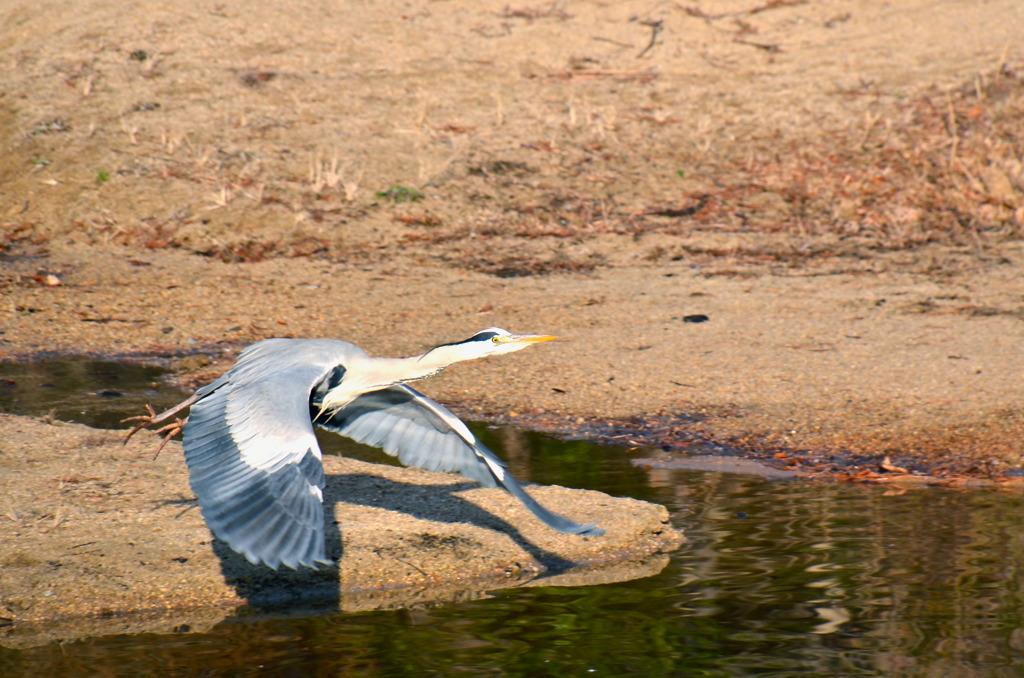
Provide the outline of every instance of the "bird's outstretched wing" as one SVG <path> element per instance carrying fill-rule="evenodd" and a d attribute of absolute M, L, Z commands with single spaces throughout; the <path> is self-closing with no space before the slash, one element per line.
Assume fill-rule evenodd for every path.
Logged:
<path fill-rule="evenodd" d="M 204 518 L 214 534 L 253 563 L 261 562 L 275 569 L 283 565 L 293 568 L 332 562 L 326 557 L 322 497 L 324 477 L 320 453 L 308 411 L 309 393 L 340 362 L 340 355 L 352 345 L 336 342 L 305 340 L 267 340 L 248 349 L 228 373 L 197 392 L 199 400 L 193 404 L 184 432 L 183 445 L 192 488 L 197 495 Z M 291 341 L 286 350 L 281 341 Z"/>
<path fill-rule="evenodd" d="M 378 447 L 395 456 L 404 464 L 434 471 L 455 471 L 488 487 L 501 487 L 517 498 L 540 520 L 553 529 L 566 533 L 597 536 L 605 532 L 594 524 L 581 525 L 548 510 L 531 497 L 507 470 L 507 465 L 477 439 L 461 420 L 443 406 L 404 384 L 363 394 L 347 406 L 333 414 L 326 412 L 315 419 L 315 424 L 365 444 Z"/>

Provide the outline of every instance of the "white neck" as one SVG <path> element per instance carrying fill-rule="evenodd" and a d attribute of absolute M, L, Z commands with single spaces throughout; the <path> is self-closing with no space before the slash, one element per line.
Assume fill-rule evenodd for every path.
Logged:
<path fill-rule="evenodd" d="M 352 364 L 339 385 L 326 394 L 322 403 L 321 412 L 329 410 L 337 410 L 346 406 L 362 394 L 382 389 L 395 384 L 419 380 L 435 375 L 453 363 L 473 359 L 462 354 L 452 346 L 439 346 L 422 355 L 405 358 L 371 358 L 364 364 Z"/>

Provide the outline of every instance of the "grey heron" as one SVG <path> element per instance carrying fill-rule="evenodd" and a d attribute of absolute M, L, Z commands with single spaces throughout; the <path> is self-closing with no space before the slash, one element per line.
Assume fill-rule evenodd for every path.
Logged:
<path fill-rule="evenodd" d="M 408 386 L 408 382 L 432 376 L 454 363 L 512 352 L 556 337 L 548 335 L 517 335 L 492 326 L 463 341 L 440 345 L 410 358 L 376 358 L 349 342 L 329 339 L 267 339 L 245 348 L 230 371 L 163 413 L 127 419 L 137 421 L 128 438 L 142 428 L 176 420 L 158 430 L 167 434 L 164 443 L 178 430 L 183 431 L 183 447 L 191 483 L 206 523 L 215 535 L 254 564 L 263 563 L 274 569 L 332 563 L 325 551 L 323 504 L 324 473 L 314 425 L 369 445 L 379 447 L 403 463 L 433 471 L 454 471 L 487 487 L 501 487 L 522 502 L 541 522 L 562 533 L 596 536 L 604 533 L 595 523 L 580 525 L 543 507 L 525 491 L 507 469 L 507 465 L 474 436 L 467 426 L 445 407 Z M 176 417 L 185 408 L 190 408 L 186 421 Z"/>

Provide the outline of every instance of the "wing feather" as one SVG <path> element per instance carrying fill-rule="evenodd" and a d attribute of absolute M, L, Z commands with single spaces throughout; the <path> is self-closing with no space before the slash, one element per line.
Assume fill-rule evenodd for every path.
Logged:
<path fill-rule="evenodd" d="M 446 408 L 412 388 L 403 384 L 361 395 L 350 404 L 334 414 L 324 413 L 313 422 L 319 426 L 366 444 L 378 447 L 395 456 L 404 464 L 434 471 L 455 471 L 488 487 L 501 487 L 517 498 L 539 519 L 550 527 L 562 532 L 597 536 L 604 532 L 594 524 L 580 525 L 543 507 L 530 496 L 507 470 L 507 465 L 472 434 L 462 421 Z"/>
<path fill-rule="evenodd" d="M 192 486 L 206 522 L 214 534 L 253 563 L 264 563 L 272 568 L 329 563 L 325 550 L 322 496 L 324 473 L 308 409 L 311 390 L 349 357 L 364 355 L 358 348 L 340 341 L 271 339 L 253 345 L 243 352 L 235 366 L 218 380 L 196 391 L 200 398 L 192 407 L 184 433 L 184 449 Z"/>

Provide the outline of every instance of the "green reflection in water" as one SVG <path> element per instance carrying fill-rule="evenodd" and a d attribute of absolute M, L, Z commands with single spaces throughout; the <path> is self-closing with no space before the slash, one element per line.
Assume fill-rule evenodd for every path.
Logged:
<path fill-rule="evenodd" d="M 512 429 L 475 425 L 476 432 L 524 478 L 639 497 L 668 505 L 689 540 L 662 573 L 642 580 L 589 587 L 532 587 L 495 592 L 491 598 L 434 608 L 282 619 L 231 618 L 208 631 L 165 635 L 121 635 L 20 651 L 0 650 L 3 675 L 196 675 L 395 676 L 447 675 L 520 676 L 1018 676 L 1024 674 L 1024 641 L 1022 496 L 986 491 L 913 490 L 901 493 L 886 488 L 793 481 L 780 482 L 733 474 L 639 469 L 630 463 L 631 452 L 580 442 L 564 442 Z"/>

